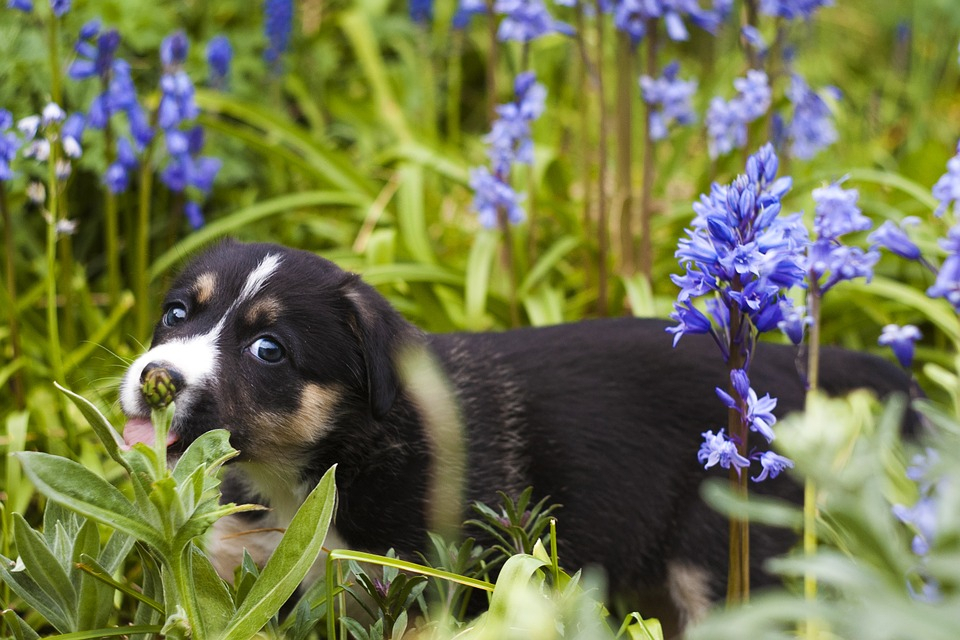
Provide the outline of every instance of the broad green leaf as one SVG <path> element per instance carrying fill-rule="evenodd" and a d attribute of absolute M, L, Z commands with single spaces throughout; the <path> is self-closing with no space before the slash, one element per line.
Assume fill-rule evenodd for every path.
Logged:
<path fill-rule="evenodd" d="M 76 629 L 76 613 L 77 594 L 68 574 L 64 569 L 64 565 L 70 561 L 69 550 L 62 563 L 47 545 L 44 536 L 32 528 L 20 514 L 14 514 L 14 536 L 19 554 L 28 574 L 46 594 L 58 603 L 60 609 L 66 614 L 71 630 Z"/>
<path fill-rule="evenodd" d="M 397 281 L 412 282 L 425 282 L 431 284 L 446 284 L 458 287 L 464 286 L 463 276 L 448 268 L 438 265 L 411 263 L 398 263 L 390 265 L 378 265 L 362 268 L 362 274 L 365 281 L 372 285 L 390 284 Z"/>
<path fill-rule="evenodd" d="M 87 399 L 69 390 L 55 382 L 55 386 L 70 399 L 85 417 L 104 447 L 108 455 L 115 461 L 129 471 L 131 471 L 129 464 L 120 453 L 123 442 L 122 437 L 97 408 Z"/>
<path fill-rule="evenodd" d="M 19 464 L 14 457 L 8 456 L 6 463 L 6 480 L 5 484 L 6 498 L 6 508 L 11 512 L 24 512 L 29 504 L 33 488 L 22 477 Z M 24 450 L 28 428 L 29 412 L 24 411 L 20 412 L 11 412 L 6 418 L 7 453 L 10 454 Z"/>
<path fill-rule="evenodd" d="M 78 629 L 98 628 L 107 624 L 113 608 L 113 591 L 110 587 L 79 568 L 83 557 L 98 557 L 100 553 L 99 529 L 93 520 L 85 520 L 74 541 L 70 571 L 72 581 L 77 593 Z"/>
<path fill-rule="evenodd" d="M 64 603 L 49 595 L 32 579 L 22 563 L 16 563 L 0 554 L 0 577 L 20 598 L 61 632 L 69 632 L 72 628 L 72 618 L 69 612 L 64 610 Z M 72 607 L 74 603 L 69 603 Z"/>
<path fill-rule="evenodd" d="M 205 630 L 209 637 L 217 638 L 232 619 L 236 611 L 232 597 L 226 585 L 216 572 L 207 556 L 194 544 L 188 545 L 190 555 L 191 587 L 195 592 L 200 611 L 204 621 Z"/>
<path fill-rule="evenodd" d="M 634 612 L 627 616 L 622 625 L 617 637 L 621 637 L 625 632 L 630 640 L 664 640 L 664 636 L 661 624 L 658 619 L 643 619 L 639 613 Z"/>
<path fill-rule="evenodd" d="M 803 523 L 802 513 L 795 504 L 755 493 L 751 494 L 748 500 L 738 495 L 732 490 L 727 480 L 711 479 L 704 483 L 701 490 L 704 500 L 714 508 L 728 516 L 746 519 L 751 522 L 799 530 Z"/>
<path fill-rule="evenodd" d="M 485 311 L 491 268 L 499 246 L 499 235 L 495 232 L 483 230 L 477 233 L 471 248 L 466 268 L 465 281 L 465 318 L 467 328 L 475 330 L 485 328 Z"/>
<path fill-rule="evenodd" d="M 6 626 L 7 630 L 13 633 L 13 640 L 38 640 L 40 636 L 24 621 L 19 616 L 16 612 L 11 609 L 6 609 L 2 611 L 2 618 Z"/>
<path fill-rule="evenodd" d="M 398 172 L 400 183 L 396 202 L 398 227 L 406 248 L 417 262 L 425 264 L 431 264 L 437 261 L 427 231 L 426 210 L 424 200 L 423 169 L 414 165 L 407 165 L 400 168 Z"/>
<path fill-rule="evenodd" d="M 297 512 L 276 549 L 265 566 L 222 637 L 226 639 L 246 640 L 258 632 L 293 593 L 318 557 L 334 511 L 336 492 L 334 477 L 336 467 L 331 467 Z"/>
<path fill-rule="evenodd" d="M 49 498 L 87 517 L 133 536 L 163 551 L 167 545 L 160 532 L 147 522 L 121 492 L 112 485 L 74 461 L 40 452 L 23 452 L 17 455 L 26 474 L 41 492 Z"/>
<path fill-rule="evenodd" d="M 216 429 L 204 433 L 192 442 L 177 462 L 173 472 L 173 476 L 177 483 L 181 484 L 197 469 L 204 465 L 213 471 L 229 459 L 235 457 L 239 452 L 229 445 L 229 432 L 223 429 Z"/>
<path fill-rule="evenodd" d="M 533 580 L 535 573 L 541 568 L 549 564 L 531 555 L 519 554 L 507 559 L 500 572 L 490 601 L 489 614 L 492 618 L 507 619 L 510 605 L 510 596 L 517 588 L 523 588 Z"/>

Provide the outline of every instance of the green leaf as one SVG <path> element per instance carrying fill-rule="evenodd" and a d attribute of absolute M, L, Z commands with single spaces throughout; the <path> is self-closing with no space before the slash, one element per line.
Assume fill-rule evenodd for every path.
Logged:
<path fill-rule="evenodd" d="M 128 462 L 123 457 L 120 452 L 124 443 L 121 436 L 101 412 L 87 399 L 54 382 L 55 386 L 71 400 L 84 416 L 105 448 L 108 455 L 115 461 L 129 471 L 132 472 Z"/>
<path fill-rule="evenodd" d="M 207 557 L 196 545 L 190 544 L 191 560 L 190 564 L 192 583 L 202 615 L 207 633 L 211 637 L 219 637 L 220 633 L 225 629 L 233 617 L 236 611 L 233 600 L 225 583 L 216 572 Z"/>
<path fill-rule="evenodd" d="M 148 523 L 119 490 L 81 465 L 71 460 L 40 452 L 24 452 L 17 454 L 26 474 L 42 494 L 80 514 L 133 536 L 162 551 L 167 550 L 167 543 L 155 527 Z"/>
<path fill-rule="evenodd" d="M 705 501 L 714 508 L 728 516 L 748 520 L 753 523 L 800 530 L 803 524 L 803 516 L 801 510 L 792 503 L 754 493 L 747 499 L 737 495 L 730 485 L 730 481 L 713 478 L 703 484 L 701 493 Z"/>
<path fill-rule="evenodd" d="M 39 640 L 40 636 L 11 609 L 2 610 L 2 617 L 7 629 L 13 633 L 13 640 Z"/>
<path fill-rule="evenodd" d="M 370 200 L 359 194 L 328 191 L 309 191 L 274 198 L 245 207 L 217 219 L 182 239 L 174 246 L 156 258 L 151 265 L 148 275 L 151 282 L 176 265 L 182 264 L 184 257 L 192 254 L 205 245 L 217 239 L 228 235 L 255 222 L 271 216 L 287 213 L 292 210 L 311 207 L 326 206 L 359 207 L 366 206 Z"/>
<path fill-rule="evenodd" d="M 294 592 L 318 557 L 333 514 L 336 495 L 334 476 L 336 467 L 332 467 L 323 477 L 298 510 L 280 542 L 245 599 L 222 637 L 240 640 L 250 638 L 260 630 Z"/>
<path fill-rule="evenodd" d="M 541 568 L 549 564 L 533 556 L 525 554 L 518 554 L 508 558 L 500 572 L 490 601 L 489 616 L 495 619 L 507 620 L 511 596 L 516 590 L 525 588 L 533 579 L 536 572 Z"/>
<path fill-rule="evenodd" d="M 465 281 L 465 306 L 466 328 L 476 330 L 485 328 L 485 309 L 489 286 L 489 280 L 492 266 L 499 244 L 499 233 L 483 230 L 476 235 L 470 251 L 466 268 Z"/>
<path fill-rule="evenodd" d="M 626 617 L 617 635 L 619 637 L 626 633 L 631 640 L 664 640 L 663 630 L 659 620 L 653 618 L 644 620 L 639 613 L 634 612 Z"/>
<path fill-rule="evenodd" d="M 47 636 L 45 640 L 95 640 L 99 638 L 114 637 L 122 637 L 129 636 L 136 637 L 137 634 L 146 634 L 155 635 L 160 633 L 162 629 L 162 625 L 131 625 L 119 627 L 88 630 L 59 635 Z"/>
<path fill-rule="evenodd" d="M 86 555 L 82 555 L 78 563 L 77 568 L 94 579 L 99 581 L 115 590 L 120 591 L 130 597 L 144 604 L 160 613 L 164 611 L 163 604 L 147 596 L 139 590 L 129 585 L 114 579 L 110 573 L 93 558 Z"/>
<path fill-rule="evenodd" d="M 427 264 L 436 263 L 436 258 L 427 231 L 426 210 L 424 200 L 423 169 L 414 165 L 407 165 L 400 168 L 398 172 L 400 183 L 397 200 L 397 224 L 404 243 L 410 253 L 417 262 Z"/>
<path fill-rule="evenodd" d="M 0 554 L 0 578 L 21 598 L 56 628 L 62 632 L 67 632 L 72 628 L 69 614 L 63 610 L 63 604 L 45 592 L 30 576 L 28 570 Z"/>
<path fill-rule="evenodd" d="M 573 236 L 564 236 L 552 244 L 540 257 L 524 278 L 519 288 L 518 293 L 521 298 L 530 293 L 533 288 L 543 280 L 552 269 L 569 253 L 581 244 L 581 240 Z"/>
<path fill-rule="evenodd" d="M 70 563 L 70 556 L 61 559 L 56 557 L 53 552 L 47 545 L 43 535 L 33 529 L 20 514 L 14 514 L 14 536 L 19 554 L 28 574 L 47 595 L 56 602 L 65 615 L 69 625 L 69 631 L 77 628 L 76 612 L 77 594 L 64 566 Z"/>
<path fill-rule="evenodd" d="M 224 429 L 214 429 L 203 434 L 193 441 L 177 462 L 173 472 L 173 476 L 178 485 L 183 483 L 187 478 L 199 468 L 203 466 L 213 471 L 228 460 L 236 456 L 239 452 L 229 445 L 229 432 Z"/>

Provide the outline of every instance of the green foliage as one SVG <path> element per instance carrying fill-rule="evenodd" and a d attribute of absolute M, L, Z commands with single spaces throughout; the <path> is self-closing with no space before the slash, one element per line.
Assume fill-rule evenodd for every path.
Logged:
<path fill-rule="evenodd" d="M 202 229 L 188 229 L 179 199 L 153 180 L 164 150 L 153 149 L 131 192 L 111 202 L 100 179 L 113 150 L 106 134 L 87 129 L 83 157 L 60 187 L 42 164 L 18 161 L 16 178 L 3 185 L 3 284 L 0 288 L 1 566 L 4 634 L 21 639 L 48 632 L 145 638 L 152 634 L 246 637 L 259 632 L 306 640 L 343 592 L 332 578 L 307 590 L 283 623 L 274 617 L 318 552 L 333 497 L 333 475 L 311 500 L 272 563 L 260 569 L 247 557 L 232 585 L 220 580 L 196 544 L 204 529 L 234 507 L 219 506 L 216 471 L 232 453 L 222 431 L 204 435 L 170 471 L 162 445 L 125 450 L 116 431 L 118 373 L 147 343 L 159 297 L 182 261 L 221 237 L 274 240 L 321 253 L 376 285 L 408 318 L 428 330 L 496 330 L 519 324 L 546 324 L 606 314 L 666 315 L 675 296 L 673 251 L 694 200 L 715 179 L 741 169 L 742 157 L 708 159 L 703 128 L 673 133 L 652 152 L 656 170 L 650 181 L 632 166 L 626 182 L 652 192 L 651 272 L 632 272 L 627 254 L 639 238 L 615 218 L 634 194 L 601 182 L 601 168 L 626 146 L 643 143 L 638 89 L 613 41 L 589 28 L 582 40 L 551 36 L 525 46 L 492 46 L 481 20 L 462 31 L 450 28 L 455 2 L 436 2 L 436 21 L 426 29 L 407 21 L 402 3 L 301 1 L 286 72 L 277 77 L 262 61 L 262 17 L 242 0 L 188 3 L 105 0 L 79 3 L 57 24 L 42 0 L 33 15 L 0 8 L 0 104 L 18 118 L 37 112 L 58 90 L 68 110 L 86 110 L 98 88 L 63 78 L 78 28 L 96 14 L 117 30 L 148 109 L 157 108 L 158 46 L 164 36 L 183 28 L 192 42 L 185 69 L 202 85 L 206 76 L 202 45 L 224 31 L 237 52 L 228 92 L 197 88 L 210 153 L 225 161 Z M 947 224 L 930 216 L 936 204 L 929 191 L 955 148 L 958 74 L 955 40 L 960 20 L 950 0 L 910 7 L 897 3 L 848 0 L 789 32 L 799 37 L 795 65 L 813 85 L 836 84 L 845 94 L 837 109 L 840 143 L 811 162 L 788 161 L 795 186 L 784 207 L 811 212 L 810 189 L 845 175 L 874 220 L 923 217 L 914 237 L 927 255 L 936 256 Z M 715 616 L 703 628 L 703 637 L 781 637 L 810 615 L 821 619 L 838 635 L 869 637 L 852 623 L 865 620 L 874 637 L 956 637 L 955 505 L 946 500 L 942 539 L 922 568 L 944 586 L 941 604 L 918 603 L 904 586 L 918 575 L 905 530 L 889 513 L 890 503 L 912 503 L 896 441 L 885 422 L 876 427 L 858 401 L 815 409 L 807 424 L 824 442 L 796 443 L 800 477 L 813 477 L 824 493 L 820 525 L 831 546 L 811 560 L 791 560 L 780 565 L 790 577 L 814 570 L 825 588 L 813 605 L 783 591 L 757 600 L 749 610 Z M 375 562 L 397 573 L 374 613 L 380 628 L 344 621 L 354 635 L 401 636 L 423 620 L 452 637 L 608 637 L 598 625 L 599 588 L 561 572 L 555 554 L 536 554 L 552 518 L 545 501 L 531 506 L 529 491 L 500 509 L 480 505 L 471 526 L 492 538 L 494 548 L 435 537 L 423 565 L 340 550 L 329 561 Z M 875 351 L 880 326 L 890 322 L 919 324 L 924 333 L 915 371 L 935 404 L 924 409 L 941 438 L 929 444 L 951 463 L 960 412 L 960 324 L 949 304 L 923 296 L 930 274 L 885 256 L 871 285 L 845 284 L 824 309 L 824 342 Z M 528 64 L 548 89 L 547 116 L 533 128 L 536 162 L 514 185 L 525 192 L 530 221 L 510 235 L 478 229 L 467 188 L 469 168 L 484 163 L 483 137 L 489 130 L 489 105 L 507 100 L 511 78 Z M 699 77 L 698 113 L 744 71 L 739 29 L 730 25 L 711 37 L 692 29 L 689 43 L 660 42 L 662 62 L 673 56 Z M 715 486 L 706 492 L 723 510 L 742 509 L 755 521 L 795 525 L 799 516 L 790 506 L 754 498 L 745 506 Z M 614 113 L 615 76 L 627 77 L 635 106 L 612 130 L 598 125 Z M 468 596 L 492 592 L 496 607 L 479 621 L 462 622 Z M 657 628 L 636 615 L 625 620 L 618 637 L 655 639 Z M 611 251 L 600 250 L 597 215 L 601 203 L 611 209 Z M 25 195 L 30 182 L 45 183 L 48 198 L 36 206 Z M 55 221 L 76 220 L 75 235 L 57 234 Z M 418 589 L 422 618 L 406 607 Z M 357 573 L 351 590 L 377 586 Z M 815 425 L 859 425 L 826 433 Z M 648 60 L 634 52 L 633 70 Z M 82 391 L 57 393 L 54 383 Z M 500 566 L 496 585 L 485 581 Z"/>

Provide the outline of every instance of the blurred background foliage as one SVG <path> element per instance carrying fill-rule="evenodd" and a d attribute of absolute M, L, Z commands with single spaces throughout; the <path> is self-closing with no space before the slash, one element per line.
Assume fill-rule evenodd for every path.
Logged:
<path fill-rule="evenodd" d="M 406 3 L 383 0 L 298 0 L 289 49 L 277 65 L 263 62 L 267 42 L 261 5 L 243 1 L 77 0 L 59 23 L 59 75 L 64 78 L 80 27 L 95 16 L 122 35 L 118 55 L 128 60 L 145 106 L 156 109 L 161 68 L 157 52 L 164 37 L 183 29 L 191 44 L 184 67 L 196 84 L 207 153 L 224 162 L 205 206 L 206 225 L 194 230 L 183 214 L 183 199 L 156 184 L 143 195 L 137 183 L 119 197 L 118 257 L 122 268 L 122 296 L 108 295 L 104 134 L 87 129 L 83 153 L 65 187 L 63 216 L 76 222 L 75 234 L 58 238 L 56 266 L 46 261 L 47 220 L 26 195 L 37 168 L 25 165 L 7 186 L 14 268 L 0 294 L 0 450 L 38 449 L 68 456 L 114 481 L 121 477 L 76 413 L 52 388 L 54 371 L 63 371 L 63 384 L 87 396 L 118 424 L 117 384 L 127 362 L 147 345 L 166 282 L 195 251 L 222 236 L 278 242 L 314 251 L 362 274 L 415 323 L 430 331 L 503 329 L 515 324 L 545 324 L 605 315 L 667 315 L 676 296 L 674 249 L 699 194 L 743 171 L 744 151 L 710 159 L 703 121 L 711 98 L 732 95 L 731 82 L 748 68 L 737 25 L 743 8 L 739 2 L 715 36 L 691 27 L 689 41 L 658 40 L 657 61 L 680 60 L 683 77 L 697 78 L 696 125 L 674 131 L 654 149 L 652 249 L 650 277 L 632 267 L 620 249 L 637 241 L 620 235 L 612 165 L 622 130 L 613 123 L 618 86 L 613 79 L 627 61 L 610 25 L 589 18 L 582 30 L 574 8 L 550 5 L 555 16 L 577 27 L 577 36 L 549 35 L 525 45 L 492 42 L 486 17 L 476 15 L 464 30 L 452 27 L 456 3 L 437 0 L 428 23 L 413 22 Z M 844 176 L 875 223 L 916 215 L 923 220 L 913 237 L 928 256 L 942 254 L 935 241 L 946 232 L 930 190 L 955 152 L 960 126 L 960 67 L 956 58 L 960 16 L 953 0 L 840 0 L 810 20 L 760 25 L 768 37 L 782 27 L 790 36 L 793 66 L 813 87 L 836 86 L 843 96 L 834 104 L 838 142 L 811 160 L 785 159 L 780 170 L 795 180 L 783 208 L 812 215 L 811 189 Z M 919 295 L 933 280 L 920 266 L 884 254 L 874 284 L 846 284 L 825 302 L 823 342 L 881 352 L 875 341 L 886 323 L 916 324 L 924 331 L 915 366 L 928 395 L 956 410 L 956 351 L 960 328 L 949 304 Z M 515 179 L 529 217 L 507 237 L 480 226 L 471 204 L 469 168 L 483 164 L 493 105 L 513 100 L 513 78 L 528 67 L 547 88 L 546 112 L 533 126 L 535 164 Z M 40 2 L 34 14 L 0 7 L 0 105 L 19 118 L 39 112 L 52 96 L 49 8 Z M 3 457 L 3 554 L 11 555 L 13 512 L 39 523 L 39 502 L 12 458 Z M 647 60 L 641 47 L 630 57 L 630 182 L 636 198 L 642 179 L 643 114 L 637 77 Z M 220 33 L 228 37 L 235 53 L 227 87 L 211 89 L 203 47 Z M 63 361 L 53 362 L 45 294 L 50 278 L 58 279 L 57 313 Z M 84 111 L 97 91 L 94 84 L 63 79 L 63 108 Z M 611 217 L 609 253 L 597 240 L 600 203 Z M 138 270 L 136 233 L 146 231 L 147 271 Z M 786 75 L 773 76 L 775 109 L 782 106 Z M 766 121 L 750 128 L 751 152 L 763 141 Z M 146 198 L 150 213 L 145 230 L 136 212 Z M 508 267 L 502 256 L 508 242 L 515 263 Z M 12 324 L 19 328 L 19 353 L 14 348 Z"/>

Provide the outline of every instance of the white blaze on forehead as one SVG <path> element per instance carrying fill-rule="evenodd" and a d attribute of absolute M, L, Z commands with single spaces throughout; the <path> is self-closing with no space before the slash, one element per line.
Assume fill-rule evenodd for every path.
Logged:
<path fill-rule="evenodd" d="M 277 269 L 281 260 L 280 256 L 276 254 L 268 254 L 263 258 L 255 269 L 248 274 L 246 281 L 237 300 L 231 307 L 235 307 L 254 297 L 265 284 L 268 279 Z"/>
<path fill-rule="evenodd" d="M 128 416 L 142 413 L 137 409 L 142 407 L 140 387 L 140 378 L 144 367 L 151 363 L 163 364 L 177 370 L 183 378 L 187 391 L 216 375 L 219 356 L 217 343 L 224 323 L 222 319 L 212 330 L 206 333 L 186 338 L 178 338 L 153 347 L 137 359 L 129 368 L 124 378 L 121 389 L 121 405 Z"/>

